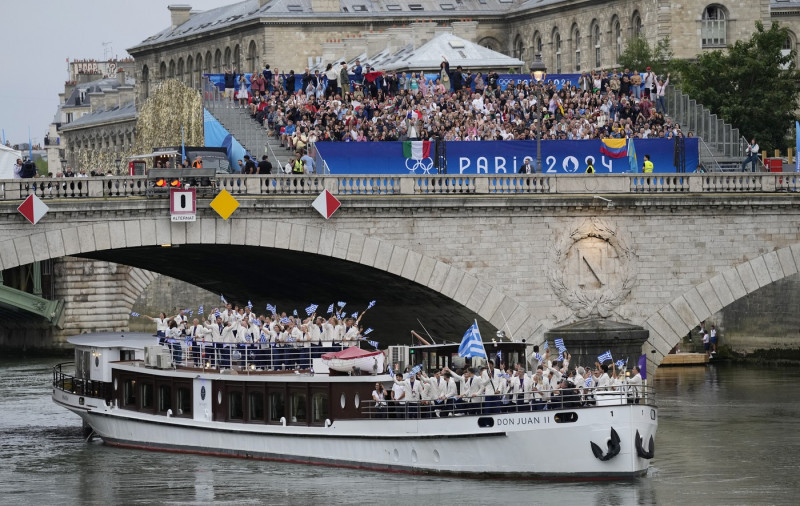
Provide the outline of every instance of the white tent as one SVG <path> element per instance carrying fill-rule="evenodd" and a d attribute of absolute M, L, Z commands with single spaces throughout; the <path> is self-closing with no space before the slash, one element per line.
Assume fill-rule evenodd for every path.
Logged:
<path fill-rule="evenodd" d="M 16 160 L 22 158 L 21 152 L 10 148 L 0 144 L 0 179 L 14 179 L 14 167 Z"/>

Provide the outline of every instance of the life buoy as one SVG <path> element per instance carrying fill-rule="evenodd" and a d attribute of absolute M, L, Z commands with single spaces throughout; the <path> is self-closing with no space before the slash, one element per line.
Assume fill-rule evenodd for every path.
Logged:
<path fill-rule="evenodd" d="M 611 429 L 610 438 L 607 443 L 608 450 L 606 454 L 604 454 L 601 448 L 595 443 L 590 441 L 592 452 L 597 459 L 603 461 L 607 461 L 613 458 L 619 454 L 621 449 L 620 444 L 620 439 L 617 433 L 612 427 Z"/>
<path fill-rule="evenodd" d="M 637 453 L 641 458 L 651 460 L 654 456 L 654 440 L 652 435 L 650 436 L 649 443 L 649 450 L 645 450 L 642 444 L 643 443 L 643 439 L 640 435 L 639 431 L 637 429 L 635 440 L 635 445 Z"/>

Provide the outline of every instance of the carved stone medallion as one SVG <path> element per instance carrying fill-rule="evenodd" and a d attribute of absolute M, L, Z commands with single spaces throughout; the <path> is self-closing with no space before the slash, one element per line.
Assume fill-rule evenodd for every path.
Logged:
<path fill-rule="evenodd" d="M 600 219 L 594 218 L 585 221 L 562 238 L 553 251 L 549 273 L 549 281 L 556 296 L 580 318 L 593 316 L 608 317 L 627 298 L 636 282 L 636 256 L 617 233 Z"/>

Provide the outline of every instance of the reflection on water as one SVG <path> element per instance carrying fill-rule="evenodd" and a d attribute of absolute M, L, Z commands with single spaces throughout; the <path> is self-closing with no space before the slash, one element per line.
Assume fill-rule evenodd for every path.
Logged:
<path fill-rule="evenodd" d="M 471 504 L 500 501 L 504 504 L 546 504 L 570 502 L 576 504 L 796 504 L 798 470 L 795 454 L 800 445 L 797 423 L 800 408 L 796 386 L 800 377 L 799 369 L 772 370 L 737 366 L 660 369 L 656 380 L 660 409 L 660 424 L 656 442 L 656 456 L 647 477 L 631 482 L 537 482 L 444 478 L 368 472 L 333 468 L 118 449 L 82 440 L 80 419 L 50 402 L 51 366 L 59 361 L 39 359 L 13 363 L 0 362 L 0 504 L 133 504 L 137 503 L 216 504 Z M 578 458 L 592 458 L 587 444 L 587 454 Z M 571 458 L 567 455 L 555 455 L 551 458 Z"/>

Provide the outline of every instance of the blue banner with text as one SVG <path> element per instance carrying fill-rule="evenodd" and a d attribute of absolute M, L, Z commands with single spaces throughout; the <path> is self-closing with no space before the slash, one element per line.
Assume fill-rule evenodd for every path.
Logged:
<path fill-rule="evenodd" d="M 435 144 L 431 147 L 429 156 L 421 160 L 404 158 L 403 142 L 319 142 L 315 145 L 332 174 L 420 174 L 435 173 L 444 163 L 435 164 L 437 150 Z M 537 156 L 537 141 L 448 141 L 444 147 L 447 174 L 508 174 L 518 172 L 526 158 L 530 158 L 534 167 Z M 552 174 L 584 173 L 590 164 L 598 174 L 633 172 L 627 146 L 611 150 L 600 140 L 542 140 L 541 145 L 542 169 L 537 171 Z M 645 155 L 649 155 L 656 173 L 672 173 L 681 171 L 694 172 L 699 160 L 697 138 L 684 138 L 682 146 L 673 139 L 637 139 L 633 141 L 637 171 L 642 172 Z"/>

